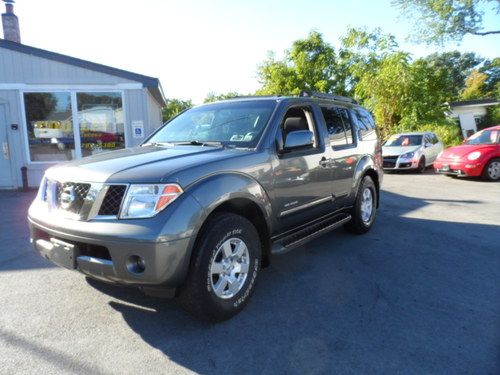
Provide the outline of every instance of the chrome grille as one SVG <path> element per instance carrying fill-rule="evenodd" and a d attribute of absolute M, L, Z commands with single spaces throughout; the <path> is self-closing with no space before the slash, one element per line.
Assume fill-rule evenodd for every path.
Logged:
<path fill-rule="evenodd" d="M 87 183 L 63 182 L 64 183 L 58 182 L 56 184 L 56 207 L 59 209 L 64 209 L 64 210 L 78 214 L 82 207 L 85 199 L 90 189 L 91 185 Z M 64 195 L 69 191 L 75 192 L 71 197 L 71 201 L 68 203 L 64 201 Z"/>
<path fill-rule="evenodd" d="M 99 210 L 99 215 L 114 215 L 114 216 L 118 215 L 120 208 L 126 189 L 126 185 L 110 185 Z"/>

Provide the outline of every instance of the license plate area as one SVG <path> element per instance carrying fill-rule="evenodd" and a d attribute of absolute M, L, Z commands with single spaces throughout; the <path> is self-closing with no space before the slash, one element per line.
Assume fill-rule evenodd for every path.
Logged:
<path fill-rule="evenodd" d="M 55 238 L 50 238 L 50 242 L 52 247 L 48 255 L 51 261 L 62 267 L 70 269 L 76 269 L 76 246 L 73 244 L 65 242 Z"/>
<path fill-rule="evenodd" d="M 444 171 L 449 171 L 450 169 L 450 168 L 448 164 L 443 164 L 441 170 Z"/>

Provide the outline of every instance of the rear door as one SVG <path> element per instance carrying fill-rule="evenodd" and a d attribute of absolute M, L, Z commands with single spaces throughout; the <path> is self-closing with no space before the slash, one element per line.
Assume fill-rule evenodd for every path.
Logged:
<path fill-rule="evenodd" d="M 352 189 L 352 185 L 355 167 L 357 163 L 359 156 L 357 152 L 357 144 L 353 124 L 353 119 L 348 109 L 338 105 L 322 105 L 321 107 L 329 137 L 328 141 L 331 154 L 330 164 L 332 168 L 332 191 L 334 199 L 334 204 L 337 209 L 347 204 L 347 199 Z"/>

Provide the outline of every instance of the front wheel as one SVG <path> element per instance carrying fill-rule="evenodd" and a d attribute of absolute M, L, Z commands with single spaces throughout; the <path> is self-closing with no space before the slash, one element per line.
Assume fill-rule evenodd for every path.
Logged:
<path fill-rule="evenodd" d="M 258 233 L 253 225 L 245 218 L 236 214 L 223 213 L 213 216 L 205 227 L 194 251 L 192 262 L 186 283 L 179 291 L 179 301 L 186 310 L 200 317 L 214 321 L 222 321 L 230 318 L 240 312 L 247 303 L 254 288 L 260 268 L 261 260 L 261 245 Z"/>
<path fill-rule="evenodd" d="M 419 173 L 423 173 L 425 171 L 426 167 L 426 161 L 424 156 L 422 156 L 419 160 L 419 162 L 416 170 L 418 174 Z"/>
<path fill-rule="evenodd" d="M 500 158 L 495 158 L 491 160 L 490 160 L 485 167 L 482 175 L 483 179 L 487 180 L 488 181 L 495 181 L 500 180 Z"/>
<path fill-rule="evenodd" d="M 355 204 L 352 210 L 352 220 L 344 227 L 349 231 L 356 234 L 360 234 L 367 233 L 371 228 L 375 220 L 377 203 L 377 192 L 375 184 L 370 176 L 365 176 L 361 182 L 356 199 Z"/>

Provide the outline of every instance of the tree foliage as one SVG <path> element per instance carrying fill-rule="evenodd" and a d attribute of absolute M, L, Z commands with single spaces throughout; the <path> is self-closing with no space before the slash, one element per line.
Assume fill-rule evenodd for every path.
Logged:
<path fill-rule="evenodd" d="M 162 109 L 163 120 L 164 122 L 169 120 L 178 114 L 189 108 L 193 107 L 193 104 L 191 100 L 172 99 L 168 99 L 167 102 L 166 106 Z"/>
<path fill-rule="evenodd" d="M 204 103 L 208 103 L 223 100 L 230 99 L 238 97 L 243 95 L 236 92 L 230 92 L 223 94 L 216 94 L 212 92 L 210 92 L 206 97 L 204 100 Z"/>
<path fill-rule="evenodd" d="M 262 86 L 256 93 L 260 95 L 297 95 L 303 90 L 310 90 L 328 93 L 338 92 L 343 93 L 342 81 L 337 78 L 338 71 L 336 55 L 334 48 L 323 40 L 323 36 L 318 32 L 314 31 L 309 34 L 307 38 L 298 40 L 292 43 L 292 48 L 286 51 L 284 58 L 280 60 L 276 58 L 274 53 L 270 53 L 268 57 L 263 63 L 258 66 L 258 79 Z"/>
<path fill-rule="evenodd" d="M 479 99 L 488 95 L 485 91 L 486 82 L 488 78 L 487 74 L 482 73 L 477 70 L 473 70 L 467 78 L 465 82 L 465 86 L 460 95 L 460 99 L 465 100 Z"/>
<path fill-rule="evenodd" d="M 392 0 L 392 4 L 399 8 L 402 14 L 406 18 L 414 20 L 414 32 L 413 39 L 430 44 L 442 44 L 447 41 L 461 41 L 466 34 L 482 36 L 492 34 L 500 34 L 500 30 L 483 30 L 483 22 L 482 18 L 483 14 L 482 6 L 492 6 L 492 10 L 498 14 L 500 10 L 500 0 Z"/>

